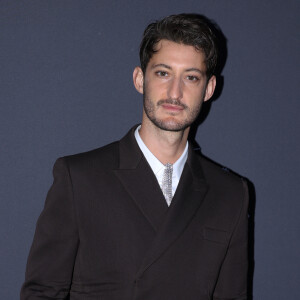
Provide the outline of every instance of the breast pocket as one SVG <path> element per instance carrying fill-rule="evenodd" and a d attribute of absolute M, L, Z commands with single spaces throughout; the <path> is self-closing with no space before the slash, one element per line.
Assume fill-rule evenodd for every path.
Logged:
<path fill-rule="evenodd" d="M 228 232 L 223 230 L 211 228 L 209 227 L 204 227 L 202 230 L 202 238 L 209 241 L 222 244 L 227 244 L 228 242 L 229 237 L 228 236 Z"/>

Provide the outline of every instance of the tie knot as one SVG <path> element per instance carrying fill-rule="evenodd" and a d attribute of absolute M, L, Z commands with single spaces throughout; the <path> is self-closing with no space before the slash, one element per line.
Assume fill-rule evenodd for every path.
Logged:
<path fill-rule="evenodd" d="M 172 169 L 173 167 L 174 166 L 170 163 L 166 163 L 165 166 L 166 169 Z"/>

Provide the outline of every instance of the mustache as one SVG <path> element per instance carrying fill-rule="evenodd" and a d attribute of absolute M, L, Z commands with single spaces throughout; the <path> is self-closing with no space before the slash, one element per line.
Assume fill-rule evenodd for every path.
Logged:
<path fill-rule="evenodd" d="M 187 105 L 183 104 L 180 100 L 176 99 L 162 99 L 157 102 L 157 106 L 159 106 L 165 104 L 169 104 L 179 106 L 183 108 L 183 109 L 187 109 L 188 108 Z"/>

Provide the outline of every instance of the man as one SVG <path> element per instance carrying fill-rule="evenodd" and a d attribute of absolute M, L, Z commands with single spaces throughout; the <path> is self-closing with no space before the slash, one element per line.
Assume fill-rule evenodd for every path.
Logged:
<path fill-rule="evenodd" d="M 170 16 L 149 25 L 145 30 L 140 51 L 141 67 L 136 67 L 133 74 L 133 81 L 136 88 L 144 97 L 142 125 L 133 127 L 125 137 L 119 141 L 90 152 L 58 159 L 54 167 L 54 182 L 48 194 L 45 207 L 39 219 L 27 266 L 26 279 L 21 292 L 21 299 L 98 299 L 105 300 L 122 299 L 151 300 L 198 299 L 246 299 L 247 289 L 247 208 L 248 196 L 246 184 L 238 177 L 220 168 L 193 151 L 187 140 L 191 125 L 198 116 L 202 103 L 210 99 L 214 92 L 216 81 L 214 70 L 217 60 L 216 39 L 205 18 L 196 15 L 183 14 Z"/>

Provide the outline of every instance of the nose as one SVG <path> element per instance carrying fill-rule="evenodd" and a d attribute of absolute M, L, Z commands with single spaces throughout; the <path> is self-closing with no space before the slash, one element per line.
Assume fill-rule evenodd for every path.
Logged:
<path fill-rule="evenodd" d="M 180 78 L 173 78 L 169 83 L 168 93 L 168 97 L 171 99 L 175 99 L 180 100 L 182 98 L 183 94 L 182 87 L 182 83 Z"/>

